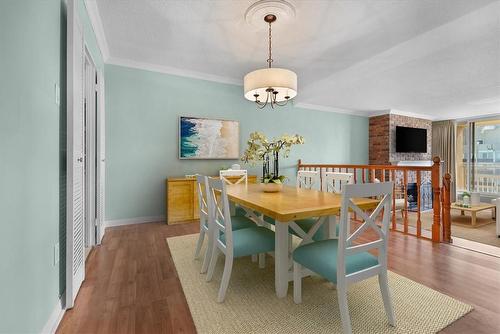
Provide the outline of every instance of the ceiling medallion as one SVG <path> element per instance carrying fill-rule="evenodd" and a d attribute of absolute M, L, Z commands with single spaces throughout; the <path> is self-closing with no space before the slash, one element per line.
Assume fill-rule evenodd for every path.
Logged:
<path fill-rule="evenodd" d="M 268 57 L 267 61 L 268 67 L 250 72 L 244 78 L 244 94 L 245 98 L 256 103 L 262 109 L 268 105 L 273 109 L 277 106 L 283 106 L 297 95 L 297 75 L 293 71 L 282 68 L 273 68 L 272 47 L 272 25 L 277 19 L 277 14 L 282 13 L 289 17 L 295 16 L 295 11 L 291 5 L 285 1 L 281 0 L 261 0 L 251 6 L 244 15 L 247 22 L 252 23 L 255 15 L 266 13 L 263 17 L 268 26 Z"/>

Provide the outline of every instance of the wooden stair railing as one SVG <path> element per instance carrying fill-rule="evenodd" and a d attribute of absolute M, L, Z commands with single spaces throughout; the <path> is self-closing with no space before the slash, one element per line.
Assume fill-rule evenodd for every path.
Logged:
<path fill-rule="evenodd" d="M 298 165 L 298 170 L 314 170 L 320 172 L 322 186 L 324 173 L 332 171 L 337 172 L 349 172 L 354 174 L 354 183 L 361 183 L 374 182 L 376 178 L 382 182 L 387 181 L 394 181 L 394 193 L 404 196 L 398 201 L 404 200 L 402 211 L 402 224 L 397 222 L 396 207 L 396 194 L 393 198 L 393 208 L 391 229 L 406 234 L 413 235 L 419 238 L 429 239 L 435 242 L 451 242 L 450 231 L 450 184 L 451 176 L 447 173 L 441 181 L 440 157 L 433 157 L 433 166 L 412 166 L 378 165 L 334 164 L 306 164 L 299 160 Z M 431 232 L 422 230 L 421 211 L 422 180 L 430 178 L 430 184 L 432 188 L 432 211 L 433 209 Z M 408 212 L 409 212 L 407 191 L 409 183 L 408 181 L 410 174 L 416 187 L 416 193 L 417 199 L 416 208 L 411 208 L 416 211 L 416 221 L 415 226 L 410 226 Z"/>
<path fill-rule="evenodd" d="M 452 243 L 451 234 L 451 215 L 450 211 L 451 203 L 451 175 L 447 172 L 443 178 L 443 194 L 442 199 L 443 203 L 442 207 L 443 237 L 442 241 L 448 243 Z"/>

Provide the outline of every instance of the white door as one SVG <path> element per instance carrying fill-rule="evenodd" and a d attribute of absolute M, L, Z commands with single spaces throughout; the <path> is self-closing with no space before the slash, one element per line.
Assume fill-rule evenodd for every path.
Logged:
<path fill-rule="evenodd" d="M 75 0 L 67 0 L 67 7 L 67 224 L 66 247 L 66 308 L 72 308 L 77 295 L 85 276 L 84 245 L 84 136 L 83 130 L 84 122 L 83 84 L 84 72 L 84 46 L 82 29 L 78 19 Z"/>
<path fill-rule="evenodd" d="M 104 235 L 105 203 L 105 119 L 104 78 L 102 71 L 98 71 L 97 80 L 98 94 L 97 115 L 96 119 L 97 141 L 97 201 L 96 238 L 96 243 L 100 244 Z"/>
<path fill-rule="evenodd" d="M 84 96 L 85 124 L 84 128 L 85 137 L 85 150 L 84 159 L 86 163 L 85 168 L 85 248 L 85 259 L 95 244 L 96 224 L 96 137 L 96 86 L 96 70 L 94 64 L 88 51 L 85 51 L 85 57 Z"/>

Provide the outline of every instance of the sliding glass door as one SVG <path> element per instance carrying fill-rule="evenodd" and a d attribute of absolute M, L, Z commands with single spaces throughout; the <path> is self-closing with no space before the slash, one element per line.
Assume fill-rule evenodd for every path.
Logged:
<path fill-rule="evenodd" d="M 463 122 L 457 124 L 456 139 L 456 178 L 457 192 L 469 191 L 480 193 L 482 197 L 496 197 L 500 195 L 500 118 L 496 119 L 482 120 Z"/>

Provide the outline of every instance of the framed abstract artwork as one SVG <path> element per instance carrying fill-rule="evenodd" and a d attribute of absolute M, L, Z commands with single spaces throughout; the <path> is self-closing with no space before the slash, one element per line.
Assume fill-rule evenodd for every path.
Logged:
<path fill-rule="evenodd" d="M 179 117 L 179 159 L 239 159 L 239 122 L 235 121 L 189 117 Z"/>

